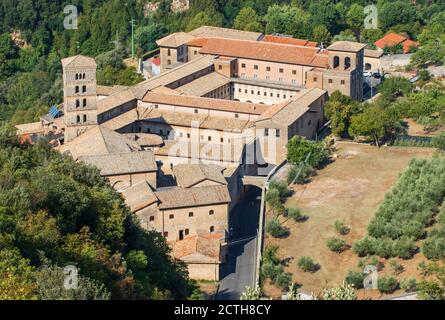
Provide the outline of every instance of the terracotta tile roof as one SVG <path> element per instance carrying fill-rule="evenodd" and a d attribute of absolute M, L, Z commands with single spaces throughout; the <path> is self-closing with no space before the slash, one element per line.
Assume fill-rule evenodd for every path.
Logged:
<path fill-rule="evenodd" d="M 201 48 L 201 53 L 250 59 L 257 60 L 268 61 L 299 65 L 326 67 L 328 66 L 324 63 L 320 63 L 317 59 L 317 55 L 320 50 L 319 48 L 303 47 L 264 42 L 246 41 L 222 39 L 209 39 L 207 43 Z"/>
<path fill-rule="evenodd" d="M 156 203 L 158 200 L 148 182 L 144 181 L 134 185 L 123 192 L 122 195 L 126 203 L 130 208 L 132 212 L 136 212 Z"/>
<path fill-rule="evenodd" d="M 204 161 L 209 161 L 226 166 L 234 163 L 239 164 L 243 153 L 244 147 L 243 145 L 233 144 L 227 144 L 223 145 L 219 143 L 191 143 L 187 140 L 174 141 L 170 140 L 166 140 L 164 145 L 154 151 L 156 156 L 164 156 L 181 158 L 196 162 L 196 160 Z M 246 144 L 249 144 L 253 142 L 255 138 L 253 134 L 250 136 L 246 136 Z M 195 149 L 197 149 L 195 155 Z"/>
<path fill-rule="evenodd" d="M 229 132 L 242 132 L 243 129 L 250 126 L 251 122 L 245 120 L 235 119 L 230 119 L 219 117 L 209 116 L 190 113 L 178 112 L 161 110 L 148 108 L 148 111 L 142 114 L 139 118 L 140 121 L 149 122 L 167 124 L 175 126 L 191 127 L 192 122 L 196 122 L 199 124 L 199 128 L 204 129 L 210 129 Z"/>
<path fill-rule="evenodd" d="M 83 67 L 96 68 L 96 63 L 94 58 L 89 57 L 81 55 L 75 55 L 77 56 L 73 56 L 62 59 L 61 61 L 63 68 L 73 69 L 74 68 Z"/>
<path fill-rule="evenodd" d="M 185 189 L 185 188 L 176 187 L 158 191 L 154 193 L 160 201 L 159 208 L 161 210 L 196 207 L 197 206 L 202 206 L 220 204 L 227 204 L 231 201 L 229 193 L 226 185 L 217 185 L 213 186 L 199 187 Z"/>
<path fill-rule="evenodd" d="M 177 81 L 197 72 L 211 68 L 214 64 L 215 57 L 211 55 L 205 55 L 197 58 L 187 63 L 181 65 L 173 69 L 169 70 L 136 85 L 131 88 L 132 91 L 137 99 L 142 99 L 146 95 L 149 90 L 153 90 L 160 87 L 175 83 Z"/>
<path fill-rule="evenodd" d="M 128 88 L 120 91 L 115 92 L 103 99 L 98 101 L 97 104 L 98 114 L 100 114 L 106 112 L 126 103 L 133 101 L 136 103 L 136 97 L 135 93 L 132 88 Z"/>
<path fill-rule="evenodd" d="M 42 126 L 41 122 L 33 122 L 35 123 L 30 123 L 15 125 L 15 129 L 16 128 L 18 132 L 16 133 L 21 134 L 26 134 L 41 133 L 45 131 L 43 127 Z"/>
<path fill-rule="evenodd" d="M 197 38 L 190 40 L 187 44 L 188 46 L 193 47 L 202 47 L 206 42 L 207 44 L 208 38 Z"/>
<path fill-rule="evenodd" d="M 394 46 L 400 44 L 406 40 L 408 39 L 404 36 L 394 33 L 389 33 L 382 38 L 376 41 L 375 44 L 378 48 L 383 49 L 386 47 Z"/>
<path fill-rule="evenodd" d="M 409 39 L 403 42 L 403 52 L 406 54 L 411 52 L 411 47 L 418 47 L 419 44 L 416 42 L 412 40 Z"/>
<path fill-rule="evenodd" d="M 108 96 L 115 93 L 123 91 L 129 88 L 128 86 L 118 86 L 120 85 L 112 86 L 105 86 L 97 85 L 96 90 L 97 95 Z"/>
<path fill-rule="evenodd" d="M 157 45 L 161 47 L 168 47 L 175 48 L 180 46 L 186 43 L 194 38 L 194 36 L 184 32 L 178 32 L 169 35 L 163 38 L 156 41 Z"/>
<path fill-rule="evenodd" d="M 310 110 L 310 105 L 321 97 L 326 94 L 326 91 L 318 88 L 311 88 L 295 96 L 290 100 L 282 104 L 272 106 L 272 107 L 265 112 L 258 118 L 254 121 L 257 122 L 270 119 L 274 119 L 277 123 L 288 124 L 292 123 L 303 115 Z"/>
<path fill-rule="evenodd" d="M 368 45 L 364 44 L 355 42 L 347 41 L 336 41 L 327 48 L 327 50 L 339 51 L 354 52 L 358 52 L 366 47 Z"/>
<path fill-rule="evenodd" d="M 261 41 L 274 43 L 291 45 L 300 46 L 317 47 L 317 42 L 289 37 L 282 36 L 266 35 Z"/>
<path fill-rule="evenodd" d="M 176 258 L 182 260 L 187 263 L 221 263 L 221 256 L 220 258 L 221 251 L 221 245 L 222 237 L 219 235 L 201 235 L 199 236 L 194 236 L 188 237 L 180 241 L 176 241 L 172 243 L 172 255 Z"/>
<path fill-rule="evenodd" d="M 87 156 L 104 155 L 118 153 L 123 153 L 140 150 L 141 148 L 137 143 L 110 129 L 102 125 L 98 125 L 79 136 L 73 140 L 61 146 L 58 150 L 62 153 L 69 153 L 75 160 L 82 156 Z"/>
<path fill-rule="evenodd" d="M 192 187 L 197 184 L 207 180 L 214 182 L 221 185 L 226 185 L 227 183 L 222 173 L 224 168 L 220 166 L 212 164 L 179 164 L 173 167 L 173 173 L 176 179 L 178 186 L 184 188 L 188 188 Z"/>
<path fill-rule="evenodd" d="M 125 153 L 91 156 L 87 156 L 79 157 L 78 160 L 97 167 L 101 170 L 101 175 L 105 176 L 151 172 L 157 171 L 157 166 L 152 151 L 141 151 L 139 152 L 129 152 Z"/>
<path fill-rule="evenodd" d="M 158 135 L 145 133 L 127 133 L 129 134 L 124 134 L 124 136 L 136 142 L 142 147 L 160 146 L 164 144 L 162 137 Z"/>
<path fill-rule="evenodd" d="M 383 51 L 375 50 L 364 49 L 366 50 L 364 51 L 365 57 L 375 58 L 379 58 L 384 55 Z"/>
<path fill-rule="evenodd" d="M 227 28 L 216 27 L 212 26 L 202 26 L 188 33 L 195 37 L 214 38 L 235 39 L 240 40 L 244 40 L 257 41 L 262 37 L 262 33 L 245 31 Z"/>
<path fill-rule="evenodd" d="M 260 104 L 245 103 L 236 101 L 200 97 L 186 96 L 178 95 L 180 96 L 148 92 L 141 101 L 156 104 L 162 104 L 180 106 L 201 109 L 217 110 L 222 111 L 233 112 L 243 114 L 248 114 L 259 115 L 265 111 L 268 107 L 268 106 Z"/>
<path fill-rule="evenodd" d="M 227 84 L 231 83 L 230 79 L 216 72 L 213 72 L 209 74 L 201 77 L 182 86 L 175 89 L 177 91 L 185 95 L 196 96 L 203 96 Z"/>

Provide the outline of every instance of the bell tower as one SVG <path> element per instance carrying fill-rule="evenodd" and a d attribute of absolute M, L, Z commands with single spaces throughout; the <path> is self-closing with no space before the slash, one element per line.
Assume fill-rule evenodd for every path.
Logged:
<path fill-rule="evenodd" d="M 96 72 L 97 66 L 94 58 L 79 55 L 62 59 L 63 72 L 64 104 L 65 142 L 69 142 L 91 128 L 98 124 L 97 115 Z"/>

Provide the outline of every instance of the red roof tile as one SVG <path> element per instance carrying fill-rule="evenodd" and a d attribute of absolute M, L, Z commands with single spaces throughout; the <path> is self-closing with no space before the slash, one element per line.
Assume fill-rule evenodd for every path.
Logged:
<path fill-rule="evenodd" d="M 219 55 L 257 60 L 278 62 L 298 65 L 302 65 L 318 67 L 327 67 L 327 59 L 320 59 L 319 55 L 320 49 L 311 47 L 303 47 L 265 42 L 245 41 L 222 39 L 209 39 L 200 52 L 206 54 Z"/>
<path fill-rule="evenodd" d="M 299 46 L 316 47 L 317 47 L 317 42 L 307 41 L 309 40 L 298 39 L 289 37 L 279 36 L 267 35 L 261 40 L 264 42 L 293 45 Z"/>

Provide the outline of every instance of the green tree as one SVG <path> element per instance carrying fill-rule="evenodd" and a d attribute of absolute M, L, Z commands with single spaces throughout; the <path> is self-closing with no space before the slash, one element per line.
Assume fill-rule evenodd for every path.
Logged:
<path fill-rule="evenodd" d="M 329 45 L 332 39 L 331 33 L 329 31 L 324 25 L 318 25 L 313 29 L 312 34 L 312 40 L 324 45 L 325 47 Z"/>
<path fill-rule="evenodd" d="M 246 8 L 242 8 L 236 17 L 233 26 L 233 28 L 240 30 L 259 32 L 262 31 L 262 26 L 260 20 L 260 18 L 255 11 L 255 10 L 250 7 L 244 7 Z"/>

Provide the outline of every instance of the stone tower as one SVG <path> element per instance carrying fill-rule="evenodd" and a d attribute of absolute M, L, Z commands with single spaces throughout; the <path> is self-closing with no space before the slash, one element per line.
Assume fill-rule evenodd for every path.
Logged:
<path fill-rule="evenodd" d="M 94 59 L 80 55 L 62 59 L 63 72 L 64 100 L 65 142 L 69 142 L 89 129 L 98 124 L 97 115 L 96 74 L 97 65 Z"/>

